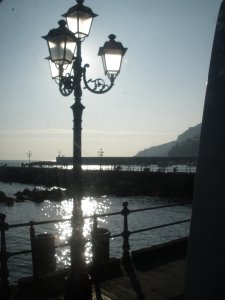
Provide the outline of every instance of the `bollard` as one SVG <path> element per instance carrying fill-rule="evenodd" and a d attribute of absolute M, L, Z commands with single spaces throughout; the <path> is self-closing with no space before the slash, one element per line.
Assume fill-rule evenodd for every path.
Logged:
<path fill-rule="evenodd" d="M 109 246 L 110 240 L 110 232 L 108 229 L 104 228 L 99 228 L 98 226 L 96 233 L 96 244 L 97 248 L 96 251 L 97 251 L 100 258 L 100 262 L 103 263 L 104 263 L 108 262 L 110 255 L 110 250 Z"/>
<path fill-rule="evenodd" d="M 43 234 L 36 235 L 35 240 L 35 265 L 37 274 L 42 275 L 50 272 L 55 271 L 56 267 L 55 246 L 55 240 L 54 235 L 47 233 Z"/>
<path fill-rule="evenodd" d="M 93 234 L 92 232 L 93 246 L 93 260 L 97 263 L 103 264 L 108 262 L 109 261 L 110 253 L 110 232 L 108 229 L 104 228 L 97 227 L 97 222 L 96 225 L 94 223 Z"/>

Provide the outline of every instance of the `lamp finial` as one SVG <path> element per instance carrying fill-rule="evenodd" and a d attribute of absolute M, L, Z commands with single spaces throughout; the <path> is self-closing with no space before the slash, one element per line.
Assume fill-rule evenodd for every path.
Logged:
<path fill-rule="evenodd" d="M 111 34 L 107 37 L 111 40 L 115 40 L 116 38 L 117 37 L 113 34 Z"/>
<path fill-rule="evenodd" d="M 65 27 L 67 23 L 66 22 L 65 20 L 59 20 L 58 23 L 60 27 Z"/>

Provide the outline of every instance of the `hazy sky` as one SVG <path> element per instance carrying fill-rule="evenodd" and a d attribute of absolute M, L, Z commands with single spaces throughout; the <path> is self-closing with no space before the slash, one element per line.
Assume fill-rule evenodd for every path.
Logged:
<path fill-rule="evenodd" d="M 98 149 L 102 148 L 105 156 L 134 156 L 139 150 L 171 141 L 188 128 L 201 122 L 212 45 L 217 17 L 221 0 L 92 0 L 83 2 L 99 15 L 95 18 L 89 36 L 82 44 L 83 63 L 89 63 L 88 75 L 93 78 L 104 77 L 101 59 L 97 56 L 98 48 L 104 44 L 109 34 L 114 33 L 128 50 L 124 58 L 122 69 L 113 89 L 104 95 L 95 95 L 84 89 L 82 101 L 86 108 L 83 113 L 83 121 L 82 152 L 83 156 L 97 156 Z M 59 151 L 66 156 L 72 156 L 72 138 L 73 116 L 70 107 L 74 103 L 73 96 L 63 97 L 58 90 L 58 87 L 51 78 L 48 63 L 44 58 L 48 56 L 47 43 L 40 37 L 47 34 L 50 29 L 57 27 L 60 16 L 75 4 L 74 0 L 5 0 L 0 2 L 0 123 L 0 159 L 28 159 L 27 152 L 32 151 L 32 160 L 54 160 Z"/>

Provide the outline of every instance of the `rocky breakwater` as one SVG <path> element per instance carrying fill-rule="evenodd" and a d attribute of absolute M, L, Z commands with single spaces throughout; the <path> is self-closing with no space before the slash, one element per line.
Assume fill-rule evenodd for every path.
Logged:
<path fill-rule="evenodd" d="M 9 196 L 7 196 L 4 192 L 0 191 L 0 203 L 10 206 L 16 203 L 21 202 L 28 201 L 32 201 L 37 203 L 46 200 L 56 201 L 60 201 L 64 199 L 69 197 L 69 192 L 66 190 L 58 188 L 46 189 L 40 189 L 34 188 L 33 190 L 25 189 L 22 191 L 18 191 L 13 197 Z"/>
<path fill-rule="evenodd" d="M 92 171 L 88 170 L 83 172 L 82 177 L 82 191 L 84 196 L 99 196 L 103 195 L 124 196 L 158 196 L 185 197 L 192 199 L 195 173 L 173 173 L 142 171 L 144 172 L 124 171 L 117 170 L 111 171 Z M 40 185 L 48 187 L 56 186 L 68 189 L 73 183 L 73 178 L 72 171 L 70 170 L 54 168 L 38 168 L 0 167 L 0 181 L 7 182 L 15 182 L 27 184 Z"/>
<path fill-rule="evenodd" d="M 4 192 L 0 191 L 0 203 L 2 203 L 9 206 L 13 205 L 16 201 L 16 199 L 12 197 L 7 196 Z"/>

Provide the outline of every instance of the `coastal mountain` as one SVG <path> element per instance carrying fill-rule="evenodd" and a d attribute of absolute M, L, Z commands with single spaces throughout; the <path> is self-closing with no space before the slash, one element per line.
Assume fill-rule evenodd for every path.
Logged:
<path fill-rule="evenodd" d="M 151 147 L 146 149 L 139 152 L 134 156 L 143 157 L 167 157 L 170 150 L 176 143 L 177 142 L 174 141 L 167 143 L 156 146 Z"/>
<path fill-rule="evenodd" d="M 193 127 L 191 127 L 183 133 L 179 135 L 178 136 L 177 141 L 176 139 L 176 143 L 181 143 L 189 139 L 194 139 L 192 138 L 198 137 L 200 136 L 201 128 L 201 124 L 199 124 Z"/>
<path fill-rule="evenodd" d="M 198 124 L 197 126 L 191 127 L 187 130 L 178 136 L 176 141 L 171 141 L 171 142 L 156 146 L 151 147 L 141 151 L 136 154 L 135 156 L 142 157 L 197 157 L 198 152 L 200 135 L 201 129 L 201 124 Z"/>

